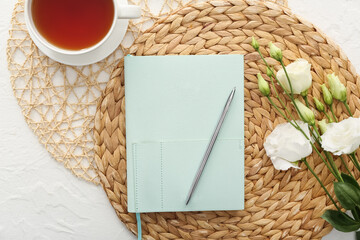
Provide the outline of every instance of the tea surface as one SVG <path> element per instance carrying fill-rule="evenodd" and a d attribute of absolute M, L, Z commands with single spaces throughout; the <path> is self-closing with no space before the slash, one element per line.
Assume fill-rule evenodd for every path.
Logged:
<path fill-rule="evenodd" d="M 103 39 L 109 31 L 112 25 L 114 16 L 114 5 L 112 0 L 32 0 L 32 17 L 35 25 L 40 34 L 48 41 L 52 44 L 58 47 L 69 50 L 78 50 L 90 47 L 94 45 Z"/>

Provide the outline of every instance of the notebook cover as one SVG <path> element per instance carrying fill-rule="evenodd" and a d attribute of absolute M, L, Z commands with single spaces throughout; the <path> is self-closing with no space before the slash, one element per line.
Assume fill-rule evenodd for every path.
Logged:
<path fill-rule="evenodd" d="M 243 209 L 244 205 L 244 64 L 243 55 L 198 55 L 194 56 L 125 56 L 126 145 L 127 151 L 127 176 L 128 212 L 153 212 L 235 210 Z M 230 92 L 236 86 L 236 93 L 206 166 L 189 204 L 185 205 L 187 195 L 191 185 Z"/>

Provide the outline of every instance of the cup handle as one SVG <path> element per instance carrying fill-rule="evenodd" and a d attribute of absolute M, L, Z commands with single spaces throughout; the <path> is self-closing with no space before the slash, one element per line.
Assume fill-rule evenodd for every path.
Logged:
<path fill-rule="evenodd" d="M 141 9 L 139 6 L 133 5 L 118 5 L 118 19 L 135 19 L 140 17 L 141 15 Z"/>

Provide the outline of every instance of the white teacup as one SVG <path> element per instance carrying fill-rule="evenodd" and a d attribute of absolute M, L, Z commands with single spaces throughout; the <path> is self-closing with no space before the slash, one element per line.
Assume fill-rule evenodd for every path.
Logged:
<path fill-rule="evenodd" d="M 141 10 L 139 6 L 132 5 L 128 5 L 126 0 L 112 0 L 114 5 L 114 16 L 112 24 L 107 34 L 98 42 L 96 44 L 84 49 L 76 50 L 70 50 L 61 48 L 51 43 L 43 36 L 40 33 L 37 29 L 34 23 L 31 9 L 33 0 L 25 0 L 25 6 L 24 10 L 25 16 L 25 20 L 30 36 L 34 42 L 44 54 L 57 61 L 70 65 L 87 65 L 101 60 L 110 54 L 121 42 L 126 32 L 128 25 L 128 19 L 133 19 L 141 17 Z"/>

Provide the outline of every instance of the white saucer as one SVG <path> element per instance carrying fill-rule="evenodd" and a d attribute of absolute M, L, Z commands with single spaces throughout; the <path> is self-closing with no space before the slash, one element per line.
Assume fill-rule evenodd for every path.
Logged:
<path fill-rule="evenodd" d="M 109 36 L 107 40 L 99 47 L 92 51 L 81 54 L 75 55 L 69 55 L 56 52 L 46 46 L 40 41 L 29 31 L 31 37 L 34 42 L 41 51 L 46 55 L 52 59 L 61 63 L 69 65 L 78 66 L 87 65 L 98 62 L 98 61 L 102 60 L 108 56 L 119 46 L 125 35 L 128 25 L 128 19 L 117 19 L 113 31 Z"/>

